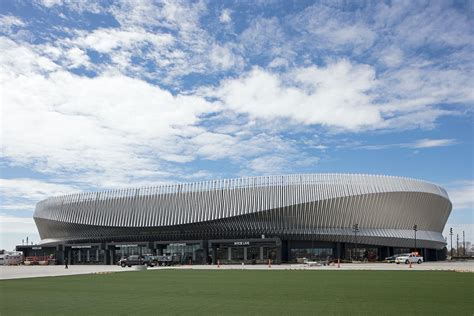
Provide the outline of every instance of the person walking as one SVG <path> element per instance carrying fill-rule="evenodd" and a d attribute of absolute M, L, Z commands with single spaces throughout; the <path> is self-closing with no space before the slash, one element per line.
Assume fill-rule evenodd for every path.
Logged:
<path fill-rule="evenodd" d="M 68 259 L 66 255 L 64 260 L 65 264 L 65 269 L 68 269 Z"/>

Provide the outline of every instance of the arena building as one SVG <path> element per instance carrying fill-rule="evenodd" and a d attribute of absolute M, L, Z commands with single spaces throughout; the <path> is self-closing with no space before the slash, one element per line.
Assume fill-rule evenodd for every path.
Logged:
<path fill-rule="evenodd" d="M 16 247 L 27 255 L 55 256 L 60 263 L 67 257 L 71 264 L 114 264 L 123 256 L 134 254 L 170 254 L 183 263 L 239 263 L 294 262 L 301 258 L 320 260 L 335 258 L 361 260 L 381 260 L 390 255 L 417 250 L 428 260 L 439 260 L 444 258 L 445 241 L 442 232 L 452 208 L 447 192 L 439 186 L 419 180 L 388 176 L 352 174 L 298 174 L 221 180 L 74 194 L 46 199 L 37 204 L 34 217 L 42 241 L 40 245 Z"/>

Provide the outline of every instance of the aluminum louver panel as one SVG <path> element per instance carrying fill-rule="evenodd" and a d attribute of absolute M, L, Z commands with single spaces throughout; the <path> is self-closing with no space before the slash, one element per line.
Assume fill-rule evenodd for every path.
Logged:
<path fill-rule="evenodd" d="M 345 174 L 302 174 L 300 175 L 270 176 L 169 185 L 146 188 L 75 194 L 47 199 L 38 203 L 34 216 L 42 239 L 71 240 L 104 240 L 122 238 L 148 237 L 157 239 L 161 238 L 200 237 L 204 238 L 241 236 L 245 234 L 258 237 L 262 234 L 287 236 L 287 238 L 318 238 L 322 240 L 351 242 L 351 224 L 359 223 L 361 240 L 376 244 L 388 244 L 387 238 L 396 239 L 401 246 L 405 239 L 412 239 L 412 225 L 417 224 L 419 228 L 420 247 L 424 241 L 431 246 L 441 247 L 444 243 L 441 233 L 451 210 L 451 203 L 445 190 L 434 184 L 407 178 L 373 175 Z"/>

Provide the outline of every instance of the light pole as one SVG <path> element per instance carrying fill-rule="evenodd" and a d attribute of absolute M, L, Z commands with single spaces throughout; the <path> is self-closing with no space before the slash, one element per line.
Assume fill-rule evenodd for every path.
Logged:
<path fill-rule="evenodd" d="M 359 232 L 359 228 L 357 223 L 352 226 L 352 229 L 354 233 L 355 241 L 355 251 L 358 258 L 357 245 L 357 232 Z"/>
<path fill-rule="evenodd" d="M 418 226 L 416 224 L 413 226 L 414 234 L 414 240 L 415 252 L 417 252 L 416 236 L 416 233 L 418 229 Z"/>
<path fill-rule="evenodd" d="M 459 234 L 457 234 L 457 242 L 456 246 L 457 244 L 456 252 L 456 256 L 459 257 Z"/>
<path fill-rule="evenodd" d="M 465 239 L 465 231 L 463 231 L 463 256 L 467 255 L 466 254 L 466 250 Z"/>
<path fill-rule="evenodd" d="M 451 250 L 451 259 L 452 261 L 453 253 L 453 246 L 452 241 L 453 243 L 452 239 L 453 233 L 453 228 L 450 228 L 450 234 Z"/>

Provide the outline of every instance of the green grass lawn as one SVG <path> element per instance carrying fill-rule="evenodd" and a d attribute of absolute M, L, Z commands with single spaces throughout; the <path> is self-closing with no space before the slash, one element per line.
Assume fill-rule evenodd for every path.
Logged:
<path fill-rule="evenodd" d="M 186 314 L 190 315 L 201 314 L 252 314 L 256 315 L 269 314 L 300 315 L 305 314 L 372 314 L 376 315 L 395 314 L 424 314 L 474 315 L 474 273 L 464 273 L 428 271 L 297 271 L 155 270 L 151 271 L 25 279 L 0 281 L 0 315 L 49 314 L 75 315 L 108 314 Z"/>

